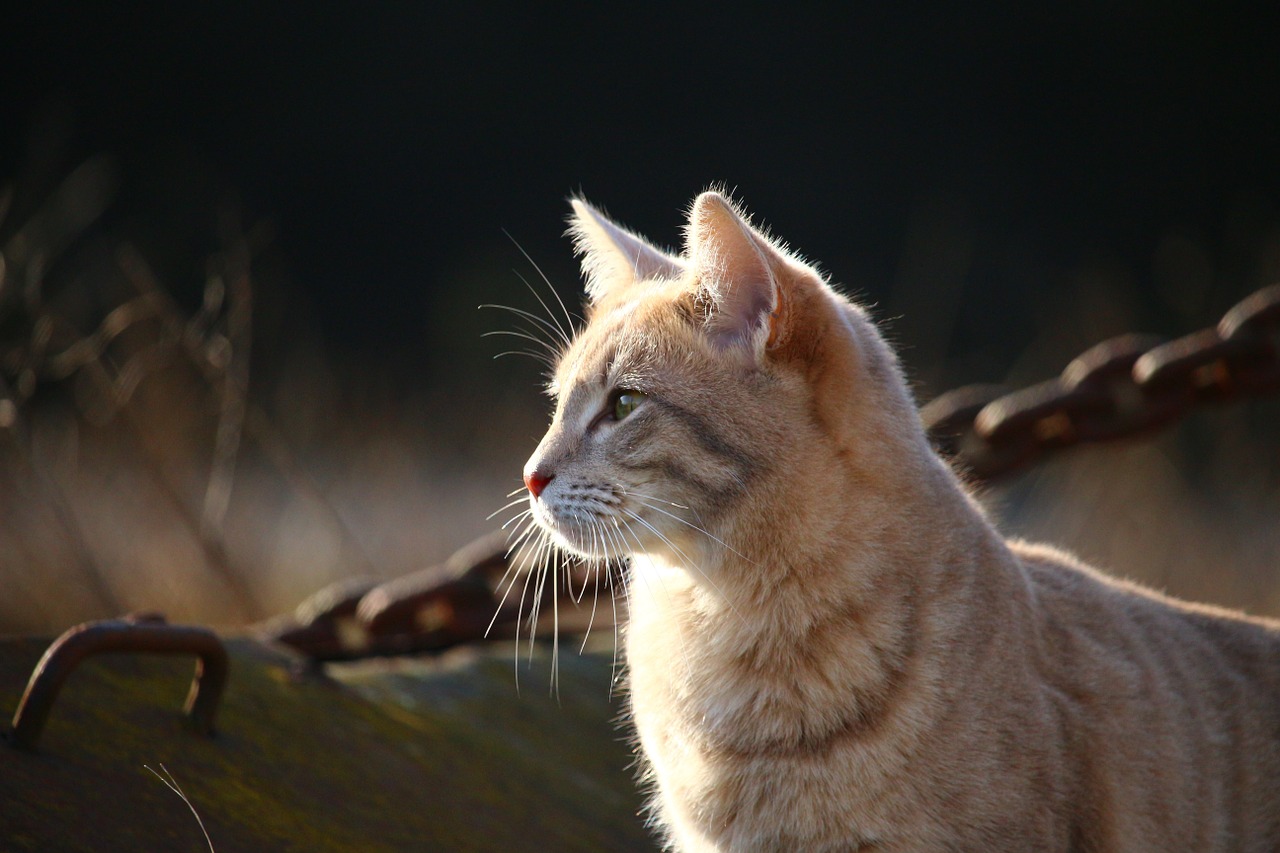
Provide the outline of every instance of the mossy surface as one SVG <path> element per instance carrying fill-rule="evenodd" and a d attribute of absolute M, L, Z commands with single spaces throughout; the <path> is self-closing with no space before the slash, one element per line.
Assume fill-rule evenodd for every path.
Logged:
<path fill-rule="evenodd" d="M 652 850 L 653 842 L 640 822 L 625 734 L 612 724 L 618 704 L 609 697 L 609 656 L 561 657 L 559 698 L 549 694 L 550 672 L 540 651 L 531 670 L 523 665 L 517 694 L 510 648 L 465 650 L 440 658 L 347 665 L 333 670 L 334 678 L 294 676 L 287 660 L 249 639 L 228 640 L 232 671 L 213 740 L 186 732 L 179 712 L 194 668 L 191 659 L 106 654 L 83 662 L 67 681 L 34 755 L 0 745 L 0 849 L 7 851 L 207 851 L 195 819 L 184 803 L 144 767 L 167 767 L 197 809 L 219 853 L 274 851 Z M 0 713 L 10 716 L 46 641 L 4 640 L 0 642 Z"/>

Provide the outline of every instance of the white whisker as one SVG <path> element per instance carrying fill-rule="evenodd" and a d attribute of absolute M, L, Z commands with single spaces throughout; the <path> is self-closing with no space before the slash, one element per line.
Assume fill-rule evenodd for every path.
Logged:
<path fill-rule="evenodd" d="M 760 565 L 755 561 L 750 559 L 708 531 L 706 529 L 660 507 L 650 504 L 646 500 L 660 500 L 651 496 L 633 492 L 624 492 L 627 496 L 633 498 L 639 503 L 649 509 L 661 513 L 694 530 L 703 534 L 735 555 L 754 565 Z M 663 501 L 673 506 L 687 509 L 689 508 L 667 501 Z"/>
<path fill-rule="evenodd" d="M 559 700 L 558 662 L 559 658 L 559 621 L 558 606 L 559 598 L 557 585 L 559 576 L 559 560 L 561 552 L 557 549 L 555 553 L 555 564 L 551 570 L 553 622 L 552 651 L 551 667 L 552 671 L 552 682 L 551 691 Z"/>
<path fill-rule="evenodd" d="M 496 516 L 506 510 L 527 502 L 526 498 L 521 497 L 513 500 L 496 510 L 486 517 L 486 521 L 492 520 Z"/>
<path fill-rule="evenodd" d="M 613 658 L 611 668 L 611 687 L 616 684 L 619 676 L 618 665 L 618 656 L 620 648 L 620 642 L 619 633 L 620 627 L 617 608 L 617 591 L 614 585 L 614 576 L 611 564 L 606 562 L 606 585 L 609 592 L 613 618 Z M 619 576 L 624 592 L 624 600 L 630 603 L 627 574 L 629 570 L 629 564 L 624 564 Z M 625 550 L 612 534 L 610 538 L 615 540 L 615 545 L 618 561 L 624 560 Z M 609 532 L 607 528 L 603 528 L 605 532 Z M 606 557 L 609 551 L 605 549 Z"/>
<path fill-rule="evenodd" d="M 503 524 L 499 529 L 507 529 L 507 527 L 520 520 L 528 520 L 533 521 L 533 511 L 530 509 L 526 509 Z"/>
<path fill-rule="evenodd" d="M 567 348 L 570 344 L 572 337 L 570 330 L 574 329 L 571 321 L 567 331 L 560 323 L 557 317 L 530 282 L 518 271 L 513 270 L 517 276 L 521 280 L 542 306 L 554 324 L 560 338 Z M 543 275 L 544 282 L 546 281 L 548 288 L 559 302 L 559 296 Z M 534 268 L 541 274 L 535 263 Z"/>
<path fill-rule="evenodd" d="M 517 516 L 503 525 L 502 529 L 519 520 L 520 524 L 509 532 L 506 556 L 508 556 L 526 540 L 533 532 L 541 530 L 533 516 L 532 510 Z"/>
<path fill-rule="evenodd" d="M 532 661 L 538 616 L 541 610 L 548 572 L 545 561 L 546 555 L 551 544 L 548 537 L 544 536 L 540 541 L 538 549 L 535 554 L 535 559 L 537 564 L 538 576 L 535 586 L 529 621 L 529 636 L 528 651 L 530 663 Z"/>
<path fill-rule="evenodd" d="M 516 689 L 519 690 L 519 673 L 520 625 L 524 610 L 524 604 L 528 591 L 529 584 L 533 574 L 528 568 L 528 560 L 521 562 L 518 571 L 523 571 L 525 576 L 520 599 L 514 624 L 515 633 L 514 646 L 515 644 L 514 664 L 516 676 Z M 546 532 L 538 528 L 541 537 L 545 539 Z M 526 541 L 517 557 L 524 553 L 524 547 L 529 543 Z M 513 577 L 512 586 L 516 583 Z"/>
<path fill-rule="evenodd" d="M 626 528 L 637 545 L 638 553 L 645 550 L 641 541 L 626 519 L 615 517 L 615 522 L 621 521 L 622 526 Z M 692 672 L 692 667 L 688 657 L 688 653 L 683 634 L 679 636 L 679 644 L 686 671 Z M 672 603 L 671 594 L 659 573 L 656 577 L 657 582 L 669 604 Z M 634 576 L 639 578 L 642 583 L 648 584 L 647 572 L 635 571 Z M 631 516 L 634 520 L 644 521 L 633 513 L 623 510 L 626 514 Z"/>
<path fill-rule="evenodd" d="M 508 336 L 525 340 L 542 347 L 551 358 L 557 358 L 561 353 L 554 345 L 538 337 L 522 326 L 515 329 L 509 330 L 503 329 L 490 331 L 482 333 L 480 337 Z"/>
<path fill-rule="evenodd" d="M 623 509 L 624 513 L 642 525 L 656 536 L 682 560 L 686 569 L 695 572 L 707 581 L 745 627 L 746 621 L 739 612 L 720 586 L 704 571 L 691 560 L 688 555 L 652 524 L 639 515 L 629 510 Z"/>
<path fill-rule="evenodd" d="M 593 626 L 596 614 L 599 595 L 599 584 L 600 568 L 597 564 L 591 573 L 593 577 L 593 600 L 587 628 L 584 634 L 582 644 L 579 650 L 579 655 L 583 654 Z M 583 590 L 585 596 L 586 579 L 584 578 Z"/>
<path fill-rule="evenodd" d="M 519 692 L 520 626 L 524 612 L 525 603 L 529 590 L 529 585 L 534 573 L 532 569 L 523 545 L 517 558 L 524 556 L 520 563 L 520 571 L 524 572 L 525 578 L 514 624 L 514 643 L 515 651 L 513 663 L 515 671 L 516 688 Z M 548 534 L 539 528 L 540 541 L 545 541 Z M 531 626 L 530 630 L 531 644 L 533 631 Z M 513 578 L 511 586 L 514 587 L 515 579 Z"/>
<path fill-rule="evenodd" d="M 557 301 L 565 316 L 569 329 L 575 329 L 575 324 L 573 318 L 556 290 L 552 285 L 549 279 L 539 266 L 512 235 L 504 230 L 504 233 L 512 242 L 539 275 Z M 548 314 L 552 313 L 548 307 Z"/>
<path fill-rule="evenodd" d="M 554 369 L 554 363 L 548 357 L 541 353 L 534 352 L 529 350 L 506 350 L 493 355 L 494 360 L 508 356 L 523 356 L 531 358 L 550 369 Z"/>
<path fill-rule="evenodd" d="M 549 333 L 556 336 L 566 347 L 570 345 L 570 341 L 562 329 L 531 312 L 518 308 L 500 304 L 488 303 L 477 306 L 482 309 L 489 308 L 507 311 L 537 324 Z M 523 277 L 517 272 L 516 275 L 524 281 Z M 526 280 L 526 286 L 530 286 Z"/>
<path fill-rule="evenodd" d="M 572 585 L 571 568 L 570 564 L 566 560 L 565 567 L 566 590 L 570 598 L 575 605 L 580 605 L 585 595 L 587 584 L 587 580 L 584 576 L 582 587 L 576 597 L 575 597 Z"/>

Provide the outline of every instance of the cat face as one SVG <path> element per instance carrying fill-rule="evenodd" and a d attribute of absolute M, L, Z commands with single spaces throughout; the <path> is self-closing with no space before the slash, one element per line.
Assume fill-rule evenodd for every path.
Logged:
<path fill-rule="evenodd" d="M 766 393 L 767 378 L 716 349 L 699 329 L 684 282 L 639 281 L 629 299 L 596 304 L 587 327 L 564 354 L 552 384 L 557 404 L 552 424 L 524 470 L 533 516 L 562 546 L 586 556 L 607 557 L 639 551 L 667 550 L 676 558 L 697 546 L 694 534 L 724 516 L 766 462 L 747 429 L 753 397 Z"/>
<path fill-rule="evenodd" d="M 753 229 L 739 210 L 716 192 L 701 194 L 691 209 L 682 256 L 661 251 L 577 200 L 571 228 L 586 278 L 588 324 L 562 353 L 549 388 L 557 403 L 551 427 L 524 469 L 532 518 L 561 546 L 584 556 L 605 557 L 659 552 L 675 565 L 700 563 L 698 550 L 744 541 L 759 530 L 783 528 L 801 496 L 810 507 L 848 482 L 833 470 L 890 464 L 885 449 L 915 412 L 898 382 L 863 382 L 863 371 L 896 371 L 896 363 L 859 309 L 834 292 L 817 272 Z M 877 458 L 859 459 L 863 433 L 878 436 Z"/>
<path fill-rule="evenodd" d="M 713 192 L 699 198 L 690 217 L 688 252 L 677 258 L 616 225 L 579 200 L 570 226 L 587 280 L 588 324 L 561 356 L 550 389 L 557 401 L 553 423 L 524 470 L 533 518 L 562 546 L 585 556 L 608 557 L 638 552 L 664 551 L 677 562 L 687 562 L 695 549 L 720 540 L 711 530 L 733 514 L 743 495 L 765 477 L 778 456 L 779 420 L 769 413 L 785 395 L 784 381 L 766 366 L 766 352 L 779 331 L 773 317 L 780 299 L 775 266 L 786 263 L 771 243 L 751 229 L 732 204 Z"/>

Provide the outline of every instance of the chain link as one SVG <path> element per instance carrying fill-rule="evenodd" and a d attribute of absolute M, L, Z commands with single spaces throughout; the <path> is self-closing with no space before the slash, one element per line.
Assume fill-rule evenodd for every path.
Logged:
<path fill-rule="evenodd" d="M 1095 345 L 1068 364 L 1059 377 L 1017 391 L 991 385 L 970 385 L 942 394 L 921 409 L 921 418 L 936 447 L 978 480 L 991 480 L 1028 466 L 1053 451 L 1083 443 L 1099 442 L 1138 436 L 1167 425 L 1204 406 L 1280 391 L 1280 288 L 1279 284 L 1258 290 L 1229 310 L 1217 325 L 1168 342 L 1151 335 L 1126 334 Z"/>

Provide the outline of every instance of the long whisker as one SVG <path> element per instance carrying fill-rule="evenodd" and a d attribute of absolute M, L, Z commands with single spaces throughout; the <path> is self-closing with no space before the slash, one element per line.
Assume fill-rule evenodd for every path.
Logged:
<path fill-rule="evenodd" d="M 525 616 L 527 629 L 529 633 L 529 653 L 531 662 L 533 637 L 537 615 L 540 605 L 541 592 L 544 574 L 541 568 L 540 556 L 545 544 L 545 538 L 539 538 L 533 549 L 532 555 L 528 562 L 529 564 L 528 574 L 533 584 L 530 609 Z"/>
<path fill-rule="evenodd" d="M 518 515 L 510 521 L 503 528 L 512 523 L 519 521 L 520 523 L 508 533 L 505 556 L 509 558 L 512 552 L 518 548 L 521 544 L 532 532 L 540 530 L 531 510 Z"/>
<path fill-rule="evenodd" d="M 570 340 L 566 337 L 563 329 L 549 322 L 545 319 L 527 310 L 505 305 L 492 303 L 488 303 L 477 306 L 481 309 L 495 309 L 507 311 L 537 324 L 563 343 L 565 347 L 570 346 Z M 517 272 L 516 274 L 524 281 L 523 277 Z M 533 288 L 525 281 L 526 286 Z"/>
<path fill-rule="evenodd" d="M 533 521 L 533 513 L 531 509 L 527 509 L 518 514 L 503 524 L 499 529 L 505 529 L 512 524 L 518 521 L 525 520 Z M 508 538 L 512 538 L 510 534 Z"/>
<path fill-rule="evenodd" d="M 526 543 L 533 534 L 539 530 L 530 512 L 520 514 L 506 524 L 520 523 L 508 533 L 506 548 L 503 554 L 506 565 L 504 572 L 498 580 L 495 589 L 500 591 L 505 583 L 507 587 L 485 632 L 486 637 L 492 628 L 509 593 L 516 583 L 519 574 L 522 570 L 523 564 L 518 551 L 522 551 Z"/>
<path fill-rule="evenodd" d="M 612 565 L 606 562 L 606 584 L 609 594 L 613 618 L 613 651 L 610 682 L 612 688 L 618 681 L 619 674 L 618 667 L 618 657 L 620 645 L 619 634 L 620 629 L 617 606 L 617 591 L 614 585 L 614 579 Z M 620 577 L 626 599 L 629 603 L 629 594 L 627 590 L 627 575 L 628 568 L 624 566 Z M 618 546 L 615 539 L 615 548 L 617 548 L 617 559 L 621 560 L 626 550 Z M 609 549 L 604 549 L 607 558 Z M 607 528 L 603 528 L 604 532 L 608 533 Z"/>
<path fill-rule="evenodd" d="M 543 307 L 547 314 L 560 332 L 560 337 L 568 347 L 572 337 L 568 332 L 574 328 L 572 320 L 568 318 L 568 314 L 566 309 L 566 317 L 569 321 L 568 331 L 560 324 L 558 319 L 548 305 L 539 295 L 537 291 L 519 271 L 515 271 L 516 274 Z M 563 310 L 564 305 L 559 296 L 546 277 L 529 256 L 525 254 L 544 281 Z"/>
<path fill-rule="evenodd" d="M 525 575 L 515 622 L 515 651 L 513 663 L 515 670 L 515 677 L 517 692 L 519 688 L 520 636 L 520 626 L 523 619 L 525 604 L 529 591 L 529 585 L 535 573 L 532 569 L 532 563 L 536 561 L 536 555 L 540 552 L 548 537 L 547 531 L 539 529 L 539 539 L 537 544 L 533 546 L 532 554 L 525 551 L 525 546 L 521 547 L 521 552 L 517 557 L 523 557 L 521 568 Z M 537 584 L 535 584 L 535 599 L 529 626 L 530 662 L 532 655 L 532 646 L 534 638 L 534 624 L 537 607 Z M 514 578 L 512 583 L 514 587 Z"/>
<path fill-rule="evenodd" d="M 599 542 L 599 550 L 604 555 L 602 560 L 596 560 L 593 569 L 595 587 L 591 602 L 591 618 L 588 622 L 588 637 L 582 638 L 582 647 L 579 652 L 585 651 L 591 625 L 595 625 L 595 612 L 600 600 L 600 574 L 604 573 L 604 587 L 609 594 L 609 605 L 613 613 L 613 659 L 609 673 L 609 683 L 611 687 L 617 675 L 618 659 L 618 610 L 617 595 L 613 587 L 613 561 L 621 557 L 623 552 L 603 519 L 597 519 L 590 534 L 594 542 Z"/>
<path fill-rule="evenodd" d="M 683 634 L 679 634 L 681 655 L 687 672 L 693 672 Z M 615 521 L 620 521 L 637 544 L 637 548 L 643 551 L 643 546 L 640 539 L 625 518 L 615 517 Z M 657 581 L 667 599 L 671 602 L 671 595 L 660 575 L 657 575 Z M 645 572 L 636 572 L 642 583 L 648 583 Z M 622 511 L 637 521 L 644 522 L 640 517 L 626 510 Z"/>
<path fill-rule="evenodd" d="M 541 347 L 553 358 L 559 358 L 560 352 L 552 344 L 538 337 L 525 327 L 518 327 L 512 330 L 501 329 L 488 331 L 481 334 L 481 337 L 508 336 L 523 339 Z"/>
<path fill-rule="evenodd" d="M 517 506 L 506 508 L 513 513 L 512 517 L 503 522 L 499 529 L 506 529 L 514 523 L 519 521 L 532 520 L 534 516 L 533 509 L 528 506 L 521 507 Z M 508 543 L 512 540 L 515 529 L 512 529 L 505 538 Z"/>
<path fill-rule="evenodd" d="M 609 590 L 609 604 L 613 609 L 613 664 L 609 673 L 609 685 L 617 684 L 620 677 L 618 670 L 618 650 L 622 645 L 618 636 L 621 626 L 618 622 L 618 590 L 613 581 L 612 566 L 605 578 L 605 583 Z M 627 549 L 623 545 L 617 519 L 612 519 L 614 530 L 604 529 L 616 545 L 618 556 L 626 555 Z M 631 569 L 629 564 L 618 577 L 622 586 L 622 598 L 628 608 L 631 604 L 631 590 L 628 586 L 627 572 Z"/>
<path fill-rule="evenodd" d="M 688 521 L 671 512 L 647 502 L 649 500 L 659 500 L 651 496 L 633 492 L 623 492 L 647 508 L 663 514 L 703 534 L 735 555 L 753 565 L 760 565 L 755 561 L 750 559 L 701 526 Z M 673 506 L 688 509 L 682 505 L 666 502 Z"/>
<path fill-rule="evenodd" d="M 707 581 L 742 623 L 746 626 L 746 621 L 731 600 L 720 586 L 704 571 L 691 560 L 688 555 L 652 524 L 641 516 L 629 510 L 623 509 L 624 513 L 650 531 L 682 559 L 687 570 L 694 571 Z"/>
<path fill-rule="evenodd" d="M 539 275 L 557 301 L 568 323 L 570 330 L 576 327 L 572 316 L 547 276 L 535 261 L 513 236 L 504 229 L 503 233 L 507 236 Z M 548 314 L 552 313 L 548 307 Z"/>
<path fill-rule="evenodd" d="M 587 628 L 584 634 L 582 644 L 579 650 L 579 655 L 583 654 L 593 626 L 596 614 L 599 595 L 599 586 L 600 568 L 598 564 L 593 567 L 591 573 L 594 581 L 593 586 L 593 600 Z M 586 579 L 584 579 L 583 591 L 585 596 Z"/>
<path fill-rule="evenodd" d="M 499 582 L 504 581 L 508 575 L 514 571 L 518 571 L 518 561 L 512 558 L 512 552 L 521 547 L 523 542 L 538 529 L 530 511 L 519 515 L 507 523 L 520 521 L 519 525 L 508 534 L 506 546 L 503 556 L 507 563 L 507 568 Z"/>
<path fill-rule="evenodd" d="M 486 521 L 492 520 L 494 517 L 508 509 L 527 502 L 527 498 L 521 497 L 513 500 L 496 510 L 485 518 Z"/>
<path fill-rule="evenodd" d="M 542 364 L 550 370 L 554 368 L 553 362 L 544 355 L 530 350 L 506 350 L 493 355 L 494 360 L 508 356 L 522 356 L 530 358 Z"/>
<path fill-rule="evenodd" d="M 492 618 L 485 631 L 483 636 L 488 637 L 510 594 L 516 584 L 519 570 L 515 561 L 508 559 L 508 567 L 498 582 L 496 588 L 500 589 L 510 575 L 511 580 L 496 607 Z M 530 527 L 521 536 L 527 536 L 529 531 L 535 528 L 531 521 Z M 519 612 L 516 619 L 517 632 L 517 646 L 518 638 Z M 510 550 L 507 553 L 509 559 Z"/>
<path fill-rule="evenodd" d="M 549 538 L 544 536 L 536 553 L 535 557 L 538 567 L 538 577 L 535 587 L 529 622 L 529 633 L 528 652 L 530 664 L 532 661 L 537 622 L 543 599 L 548 571 L 545 561 L 546 555 L 550 545 Z"/>
<path fill-rule="evenodd" d="M 565 564 L 565 576 L 566 590 L 570 598 L 575 605 L 580 605 L 585 595 L 587 584 L 587 580 L 584 576 L 582 587 L 576 597 L 572 585 L 572 578 L 570 572 L 570 566 L 567 561 Z"/>
<path fill-rule="evenodd" d="M 528 591 L 529 584 L 533 575 L 533 571 L 525 571 L 525 580 L 523 585 L 515 623 L 515 651 L 514 660 L 516 689 L 519 690 L 519 668 L 520 628 L 521 618 L 524 612 L 524 604 Z M 547 536 L 546 532 L 539 530 L 543 540 Z M 526 561 L 522 566 L 522 570 L 529 565 Z"/>
<path fill-rule="evenodd" d="M 623 509 L 622 512 L 628 517 L 642 525 L 656 536 L 676 554 L 683 561 L 685 569 L 702 573 L 691 558 L 653 525 L 638 514 L 629 510 Z"/>
<path fill-rule="evenodd" d="M 550 594 L 549 603 L 552 609 L 552 638 L 551 675 L 549 686 L 549 695 L 554 695 L 558 698 L 559 622 L 559 603 L 560 599 L 559 582 L 561 567 L 562 551 L 548 540 L 546 549 L 541 556 L 541 571 L 544 593 L 546 588 L 546 580 L 550 580 Z M 538 607 L 542 606 L 543 596 L 539 595 Z"/>
<path fill-rule="evenodd" d="M 560 567 L 559 562 L 561 552 L 557 549 L 555 553 L 555 564 L 551 570 L 553 622 L 552 653 L 551 665 L 552 673 L 552 680 L 551 691 L 559 700 L 558 660 L 559 656 L 559 619 L 558 608 L 559 596 L 557 587 Z"/>
<path fill-rule="evenodd" d="M 520 558 L 511 556 L 513 551 L 517 548 L 522 548 L 526 539 L 539 528 L 534 522 L 531 511 L 522 512 L 506 524 L 522 519 L 521 524 L 507 534 L 507 551 L 503 553 L 503 557 L 507 562 L 507 569 L 498 580 L 497 589 L 502 589 L 502 585 L 507 582 L 507 578 L 511 578 L 511 584 L 507 588 L 508 594 L 516 584 L 515 575 L 520 574 L 521 566 Z M 498 609 L 493 612 L 493 620 L 489 620 L 489 629 L 485 629 L 485 637 L 489 636 L 489 630 L 493 628 L 493 622 L 498 619 L 498 613 L 502 608 L 502 602 L 498 602 Z M 507 597 L 504 593 L 501 601 L 507 602 Z M 504 524 L 503 529 L 508 525 Z"/>

